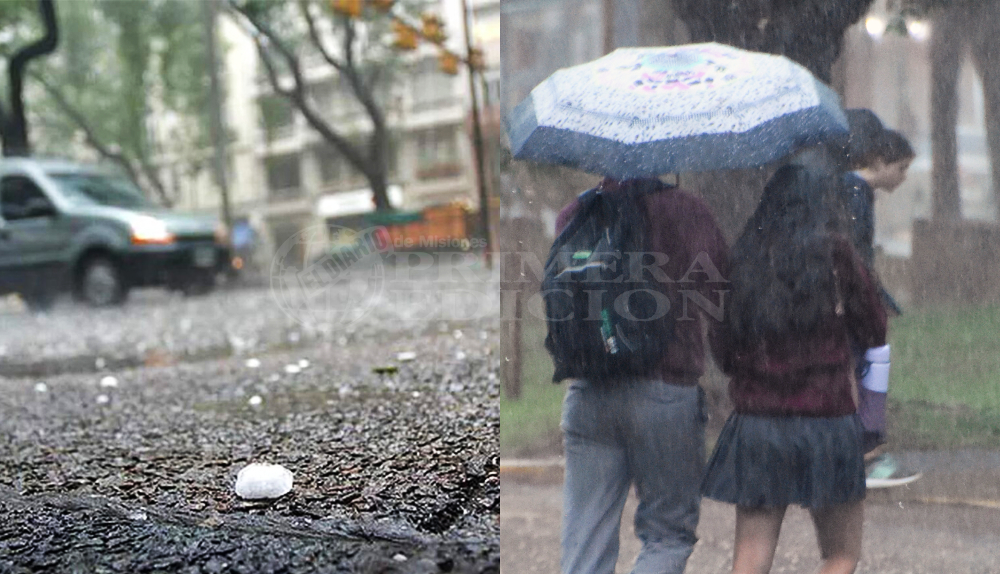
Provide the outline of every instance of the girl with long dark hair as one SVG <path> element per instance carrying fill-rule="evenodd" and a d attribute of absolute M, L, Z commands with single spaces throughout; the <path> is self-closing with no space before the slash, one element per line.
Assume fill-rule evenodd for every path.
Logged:
<path fill-rule="evenodd" d="M 821 574 L 853 573 L 860 555 L 865 487 L 861 429 L 853 393 L 851 338 L 871 347 L 885 345 L 886 315 L 871 277 L 846 236 L 837 194 L 835 171 L 809 151 L 793 163 L 780 168 L 768 182 L 760 204 L 731 251 L 731 290 L 723 322 L 715 324 L 712 334 L 713 351 L 724 372 L 731 377 L 729 391 L 735 407 L 713 452 L 702 486 L 704 496 L 737 505 L 733 573 L 757 573 L 769 571 L 786 507 L 794 503 L 810 510 L 824 560 Z"/>

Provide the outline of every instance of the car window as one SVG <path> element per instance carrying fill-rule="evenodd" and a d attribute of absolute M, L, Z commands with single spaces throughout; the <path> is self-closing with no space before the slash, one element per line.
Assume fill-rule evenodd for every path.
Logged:
<path fill-rule="evenodd" d="M 35 217 L 32 212 L 32 207 L 45 206 L 52 206 L 51 202 L 42 190 L 29 178 L 22 176 L 7 176 L 0 179 L 0 214 L 5 220 L 10 221 Z"/>
<path fill-rule="evenodd" d="M 127 179 L 104 174 L 90 173 L 50 173 L 49 176 L 56 181 L 66 198 L 75 203 L 127 208 L 132 209 L 142 209 L 155 208 L 156 206 L 142 195 L 141 191 Z"/>

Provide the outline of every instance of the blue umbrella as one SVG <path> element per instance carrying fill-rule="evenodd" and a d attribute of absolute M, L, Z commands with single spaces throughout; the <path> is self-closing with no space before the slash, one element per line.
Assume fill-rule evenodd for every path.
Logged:
<path fill-rule="evenodd" d="M 655 48 L 625 48 L 588 63 L 559 70 L 536 87 L 505 119 L 514 158 L 563 165 L 619 179 L 653 177 L 668 173 L 746 168 L 767 164 L 803 147 L 847 134 L 848 125 L 837 94 L 801 66 L 784 57 L 748 51 L 714 43 Z"/>

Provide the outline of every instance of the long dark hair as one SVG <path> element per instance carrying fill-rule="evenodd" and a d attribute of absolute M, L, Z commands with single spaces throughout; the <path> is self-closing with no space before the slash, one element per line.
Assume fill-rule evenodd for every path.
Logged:
<path fill-rule="evenodd" d="M 799 161 L 780 168 L 767 183 L 760 204 L 731 250 L 731 293 L 727 309 L 729 334 L 739 348 L 753 348 L 766 340 L 814 332 L 823 320 L 834 313 L 836 304 L 832 254 L 833 237 L 843 229 L 844 223 L 840 203 L 836 200 L 837 182 L 834 170 L 821 163 Z"/>

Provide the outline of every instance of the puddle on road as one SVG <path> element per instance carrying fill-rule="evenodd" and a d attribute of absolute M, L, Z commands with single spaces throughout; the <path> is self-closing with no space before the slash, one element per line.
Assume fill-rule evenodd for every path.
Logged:
<path fill-rule="evenodd" d="M 212 401 L 202 401 L 193 406 L 195 411 L 220 413 L 234 416 L 258 416 L 262 415 L 279 418 L 294 414 L 300 414 L 363 406 L 373 403 L 390 404 L 405 404 L 435 392 L 432 388 L 414 388 L 403 391 L 389 388 L 354 387 L 348 393 L 341 393 L 339 389 L 307 389 L 291 391 L 282 391 L 260 395 L 262 400 L 258 406 L 249 405 L 252 392 L 241 398 Z M 420 393 L 418 398 L 412 395 L 415 391 Z"/>

